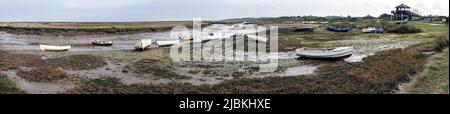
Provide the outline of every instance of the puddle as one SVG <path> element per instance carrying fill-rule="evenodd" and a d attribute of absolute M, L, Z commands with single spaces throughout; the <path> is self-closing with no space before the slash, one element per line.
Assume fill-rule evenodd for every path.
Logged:
<path fill-rule="evenodd" d="M 293 67 L 286 69 L 284 73 L 279 76 L 283 76 L 281 77 L 285 76 L 293 76 L 306 75 L 310 75 L 314 74 L 315 70 L 319 67 L 315 66 L 303 65 L 305 66 L 299 66 Z"/>
<path fill-rule="evenodd" d="M 17 75 L 16 71 L 2 71 L 4 72 L 0 72 L 0 73 L 4 74 L 9 78 L 16 82 L 17 87 L 23 90 L 27 93 L 32 94 L 52 94 L 61 93 L 67 90 L 74 88 L 74 84 L 66 83 L 46 83 L 30 82 L 23 79 Z"/>

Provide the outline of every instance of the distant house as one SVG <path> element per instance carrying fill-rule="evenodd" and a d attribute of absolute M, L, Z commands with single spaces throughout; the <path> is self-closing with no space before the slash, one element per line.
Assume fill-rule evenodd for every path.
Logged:
<path fill-rule="evenodd" d="M 417 14 L 411 11 L 410 12 L 410 7 L 404 4 L 400 4 L 402 5 L 397 6 L 395 11 L 392 11 L 392 15 L 391 19 L 396 20 L 418 20 L 420 17 L 421 16 Z"/>

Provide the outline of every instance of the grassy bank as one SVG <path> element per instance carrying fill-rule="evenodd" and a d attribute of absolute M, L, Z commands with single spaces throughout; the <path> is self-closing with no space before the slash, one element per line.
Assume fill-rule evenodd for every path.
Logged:
<path fill-rule="evenodd" d="M 405 88 L 404 92 L 401 93 L 416 94 L 448 94 L 449 92 L 449 52 L 448 48 L 443 52 L 433 57 L 431 61 L 422 74 L 418 75 L 417 79 Z"/>
<path fill-rule="evenodd" d="M 18 34 L 44 35 L 68 36 L 83 35 L 92 35 L 115 34 L 131 34 L 147 32 L 161 31 L 165 31 L 170 30 L 174 27 L 180 25 L 188 27 L 192 27 L 192 21 L 163 21 L 161 22 L 0 22 L 0 31 L 4 31 L 9 33 Z M 206 23 L 201 24 L 204 26 L 209 25 Z"/>

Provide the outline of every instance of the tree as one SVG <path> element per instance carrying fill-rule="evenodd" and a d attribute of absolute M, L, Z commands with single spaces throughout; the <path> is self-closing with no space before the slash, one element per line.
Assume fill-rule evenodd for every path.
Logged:
<path fill-rule="evenodd" d="M 368 15 L 361 18 L 364 19 L 374 19 L 376 18 L 370 15 Z"/>
<path fill-rule="evenodd" d="M 379 19 L 390 20 L 392 16 L 393 15 L 390 15 L 385 13 L 383 14 L 378 17 Z"/>

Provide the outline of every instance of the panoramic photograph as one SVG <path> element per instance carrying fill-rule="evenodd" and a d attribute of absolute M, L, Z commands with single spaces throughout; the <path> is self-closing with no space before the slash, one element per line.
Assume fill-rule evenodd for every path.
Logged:
<path fill-rule="evenodd" d="M 0 0 L 0 77 L 0 94 L 449 94 L 449 28 L 448 24 L 449 8 L 449 0 L 263 0 L 74 0 Z"/>

